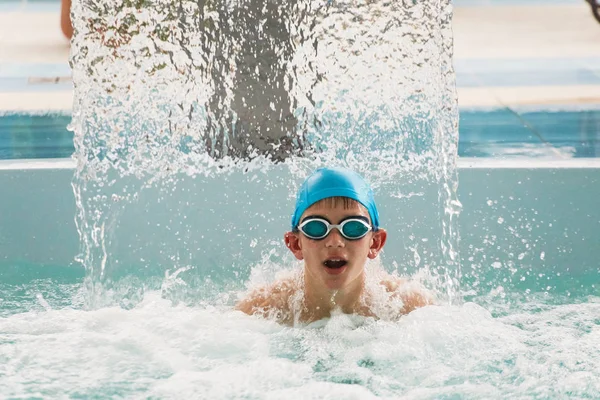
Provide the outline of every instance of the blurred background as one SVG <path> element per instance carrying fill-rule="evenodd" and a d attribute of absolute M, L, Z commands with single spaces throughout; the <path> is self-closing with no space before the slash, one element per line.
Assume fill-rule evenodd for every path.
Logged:
<path fill-rule="evenodd" d="M 455 0 L 454 7 L 455 66 L 460 106 L 460 132 L 459 155 L 464 158 L 479 157 L 512 158 L 519 157 L 561 159 L 598 156 L 600 152 L 600 45 L 600 23 L 593 17 L 593 4 L 585 0 Z M 68 22 L 61 14 L 67 7 L 58 0 L 2 0 L 0 4 L 0 153 L 0 159 L 43 158 L 69 157 L 73 151 L 72 134 L 66 130 L 72 107 L 72 85 L 69 63 L 69 41 L 62 32 L 68 33 Z M 23 112 L 38 114 L 35 118 L 21 118 Z"/>

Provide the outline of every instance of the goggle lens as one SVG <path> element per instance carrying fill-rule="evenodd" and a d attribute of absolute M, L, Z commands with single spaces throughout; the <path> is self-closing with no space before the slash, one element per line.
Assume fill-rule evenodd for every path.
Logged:
<path fill-rule="evenodd" d="M 365 236 L 370 229 L 370 227 L 358 221 L 353 220 L 349 220 L 346 224 L 343 225 L 342 231 L 343 235 L 349 238 L 359 238 Z"/>
<path fill-rule="evenodd" d="M 302 226 L 302 230 L 306 235 L 312 238 L 321 238 L 326 236 L 328 232 L 327 225 L 323 221 L 319 220 L 311 220 Z"/>

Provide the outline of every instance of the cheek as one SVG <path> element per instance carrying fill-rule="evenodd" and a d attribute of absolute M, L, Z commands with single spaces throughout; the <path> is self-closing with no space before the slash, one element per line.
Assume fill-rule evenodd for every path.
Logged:
<path fill-rule="evenodd" d="M 371 239 L 369 239 L 361 242 L 359 246 L 357 246 L 353 249 L 355 254 L 358 256 L 366 258 L 370 251 L 371 243 Z"/>
<path fill-rule="evenodd" d="M 311 256 L 316 254 L 318 248 L 318 244 L 316 243 L 317 242 L 306 240 L 303 246 L 303 249 L 308 256 Z"/>
<path fill-rule="evenodd" d="M 301 237 L 299 241 L 299 246 L 301 251 L 303 252 L 304 256 L 309 256 L 312 254 L 316 247 L 316 242 L 308 239 L 304 237 Z"/>
<path fill-rule="evenodd" d="M 320 262 L 323 252 L 323 246 L 322 242 L 309 240 L 307 238 L 303 244 L 303 252 L 302 250 L 303 255 L 306 260 L 310 260 L 312 262 Z"/>

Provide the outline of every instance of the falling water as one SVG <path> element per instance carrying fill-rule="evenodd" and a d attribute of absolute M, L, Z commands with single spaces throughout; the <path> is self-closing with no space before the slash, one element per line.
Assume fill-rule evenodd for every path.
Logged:
<path fill-rule="evenodd" d="M 344 165 L 362 172 L 373 185 L 391 238 L 383 258 L 387 269 L 410 274 L 420 271 L 432 280 L 444 300 L 457 301 L 459 273 L 457 215 L 461 208 L 456 196 L 457 104 L 452 63 L 451 6 L 449 1 L 346 1 L 154 0 L 82 0 L 73 2 L 72 15 L 76 33 L 71 47 L 75 93 L 73 117 L 77 168 L 73 183 L 78 212 L 76 220 L 81 239 L 80 260 L 86 268 L 87 303 L 92 308 L 117 301 L 126 308 L 140 302 L 147 287 L 161 288 L 166 297 L 185 292 L 186 296 L 213 300 L 229 289 L 238 289 L 257 268 L 277 272 L 289 262 L 279 238 L 288 227 L 296 186 L 315 166 Z"/>

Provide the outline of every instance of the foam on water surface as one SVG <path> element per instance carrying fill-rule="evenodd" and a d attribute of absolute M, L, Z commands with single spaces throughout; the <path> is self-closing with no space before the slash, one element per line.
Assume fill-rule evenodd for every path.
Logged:
<path fill-rule="evenodd" d="M 556 305 L 540 303 L 534 300 L 507 315 L 495 318 L 485 309 L 473 303 L 456 306 L 430 306 L 416 311 L 394 323 L 340 314 L 302 328 L 287 328 L 270 321 L 248 316 L 224 306 L 174 306 L 157 292 L 151 292 L 133 309 L 105 308 L 94 311 L 64 308 L 14 314 L 0 319 L 0 391 L 4 396 L 81 397 L 103 396 L 178 398 L 303 398 L 446 398 L 457 397 L 480 398 L 594 398 L 600 395 L 600 352 L 596 344 L 600 338 L 600 297 L 590 297 L 583 303 Z"/>

